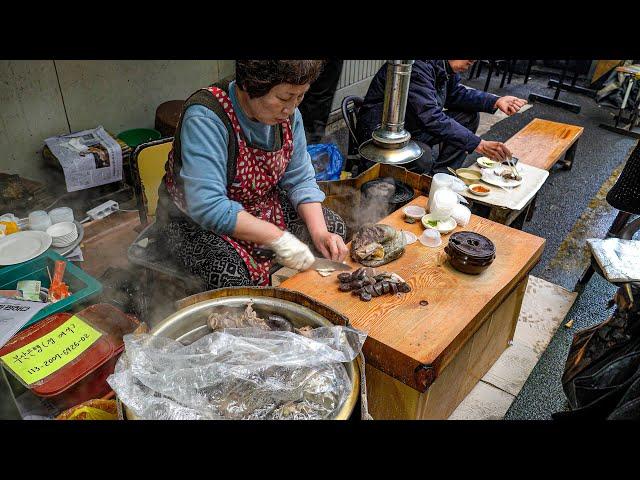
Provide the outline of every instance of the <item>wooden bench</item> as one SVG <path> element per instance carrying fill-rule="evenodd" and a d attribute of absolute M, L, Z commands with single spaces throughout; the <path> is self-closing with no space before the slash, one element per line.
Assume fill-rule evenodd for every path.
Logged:
<path fill-rule="evenodd" d="M 519 161 L 532 166 L 549 171 L 559 161 L 563 162 L 562 168 L 571 169 L 574 159 L 578 141 L 584 130 L 583 127 L 535 118 L 527 125 L 504 143 Z M 503 207 L 490 205 L 477 198 L 466 198 L 473 202 L 491 206 L 488 218 L 493 221 L 521 229 L 525 221 L 529 221 L 532 217 L 535 207 L 537 193 L 522 210 L 516 211 Z"/>
<path fill-rule="evenodd" d="M 504 143 L 514 156 L 524 163 L 549 171 L 563 156 L 563 168 L 571 170 L 578 141 L 584 130 L 583 127 L 535 118 L 530 123 Z"/>

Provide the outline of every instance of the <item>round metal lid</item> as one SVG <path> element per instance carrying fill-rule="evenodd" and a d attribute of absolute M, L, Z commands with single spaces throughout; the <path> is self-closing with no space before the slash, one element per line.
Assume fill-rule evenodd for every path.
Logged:
<path fill-rule="evenodd" d="M 449 245 L 452 250 L 458 253 L 460 253 L 472 259 L 482 260 L 491 258 L 495 256 L 496 250 L 494 243 L 486 237 L 477 233 L 468 231 L 462 231 L 452 234 L 449 240 Z"/>

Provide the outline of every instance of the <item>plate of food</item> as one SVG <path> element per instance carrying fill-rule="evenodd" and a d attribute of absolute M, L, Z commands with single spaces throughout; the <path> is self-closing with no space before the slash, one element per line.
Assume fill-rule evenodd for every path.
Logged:
<path fill-rule="evenodd" d="M 521 173 L 517 166 L 512 168 L 502 165 L 492 169 L 482 169 L 482 180 L 487 183 L 497 186 L 506 188 L 519 186 L 523 180 Z"/>
<path fill-rule="evenodd" d="M 500 162 L 492 160 L 487 157 L 478 157 L 476 161 L 481 168 L 494 168 L 500 165 Z"/>
<path fill-rule="evenodd" d="M 442 220 L 434 218 L 435 216 L 431 214 L 427 214 L 422 218 L 421 222 L 425 228 L 430 228 L 438 230 L 441 234 L 445 234 L 449 233 L 455 229 L 457 225 L 456 221 L 451 217 Z"/>

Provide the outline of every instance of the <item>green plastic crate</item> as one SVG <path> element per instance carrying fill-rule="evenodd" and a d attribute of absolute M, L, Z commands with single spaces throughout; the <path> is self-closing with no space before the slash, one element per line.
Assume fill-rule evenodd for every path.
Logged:
<path fill-rule="evenodd" d="M 52 276 L 54 272 L 55 261 L 62 260 L 67 263 L 63 278 L 63 281 L 67 284 L 72 295 L 48 306 L 41 310 L 24 325 L 21 330 L 50 315 L 70 310 L 74 305 L 86 302 L 102 291 L 102 284 L 78 267 L 69 262 L 62 256 L 55 252 L 49 250 L 39 256 L 29 261 L 14 265 L 0 268 L 0 289 L 14 290 L 20 280 L 39 280 L 44 288 L 49 288 L 50 284 L 47 265 Z"/>

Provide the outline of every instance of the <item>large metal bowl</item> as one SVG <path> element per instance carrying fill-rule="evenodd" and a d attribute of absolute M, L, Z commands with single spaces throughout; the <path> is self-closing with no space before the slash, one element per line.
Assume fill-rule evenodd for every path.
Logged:
<path fill-rule="evenodd" d="M 258 295 L 242 294 L 206 299 L 202 299 L 208 296 L 222 295 L 220 291 L 205 292 L 177 303 L 182 305 L 189 304 L 162 321 L 151 330 L 150 334 L 163 336 L 177 340 L 188 345 L 212 331 L 207 325 L 207 318 L 212 311 L 219 307 L 245 309 L 248 303 L 252 302 L 252 307 L 260 317 L 270 314 L 275 314 L 285 317 L 297 328 L 307 325 L 315 327 L 325 326 L 329 327 L 334 325 L 324 316 L 317 311 L 335 313 L 334 318 L 346 318 L 322 304 L 313 305 L 312 300 L 301 294 L 283 289 L 267 288 L 252 291 Z M 356 360 L 344 364 L 351 382 L 351 392 L 333 420 L 344 420 L 349 419 L 357 402 L 360 391 L 360 371 Z M 300 296 L 304 303 L 308 303 L 311 308 L 277 297 L 288 296 L 297 300 Z M 222 293 L 251 292 L 252 288 L 225 289 Z M 127 419 L 137 419 L 135 414 L 123 405 Z M 277 293 L 275 297 L 269 296 L 269 293 Z"/>

